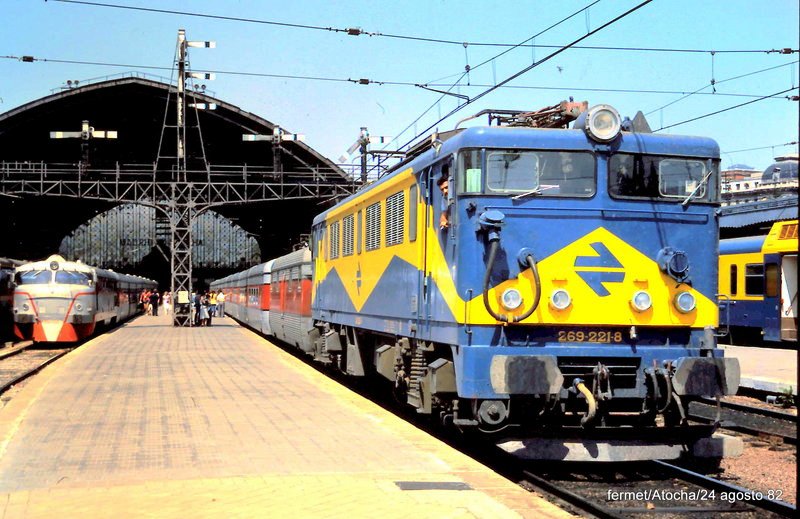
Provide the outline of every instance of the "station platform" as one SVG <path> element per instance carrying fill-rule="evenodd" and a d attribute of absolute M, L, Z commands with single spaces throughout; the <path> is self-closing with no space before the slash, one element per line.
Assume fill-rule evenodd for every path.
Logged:
<path fill-rule="evenodd" d="M 791 390 L 792 394 L 797 395 L 798 383 L 797 373 L 798 355 L 797 350 L 725 345 L 720 346 L 725 350 L 725 356 L 735 357 L 739 359 L 741 371 L 741 387 L 779 394 Z"/>
<path fill-rule="evenodd" d="M 46 368 L 18 390 L 0 411 L 0 518 L 69 517 L 313 517 L 372 518 L 474 517 L 497 518 L 572 516 L 541 497 L 525 490 L 321 374 L 229 318 L 215 319 L 211 328 L 174 328 L 169 317 L 140 317 L 84 345 Z"/>

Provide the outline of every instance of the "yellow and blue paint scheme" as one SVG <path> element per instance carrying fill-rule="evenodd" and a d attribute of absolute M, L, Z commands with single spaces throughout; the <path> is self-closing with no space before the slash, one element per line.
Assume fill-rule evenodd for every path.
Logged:
<path fill-rule="evenodd" d="M 794 333 L 787 334 L 796 342 L 798 224 L 797 220 L 774 222 L 768 235 L 727 239 L 720 242 L 719 292 L 724 296 L 720 314 L 722 325 L 733 328 L 733 339 L 763 340 L 776 343 L 787 338 L 786 330 L 793 327 Z"/>
<path fill-rule="evenodd" d="M 717 272 L 716 176 L 709 183 L 709 199 L 682 204 L 682 200 L 619 199 L 608 195 L 608 161 L 614 153 L 632 153 L 695 158 L 718 163 L 718 145 L 711 139 L 648 134 L 624 134 L 613 145 L 594 142 L 581 131 L 489 127 L 466 129 L 445 141 L 439 150 L 430 149 L 315 218 L 313 226 L 313 317 L 319 322 L 354 327 L 387 337 L 407 337 L 451 346 L 459 396 L 467 398 L 502 398 L 510 396 L 491 379 L 492 358 L 507 356 L 551 356 L 557 359 L 584 359 L 584 363 L 615 362 L 633 378 L 618 389 L 614 396 L 642 398 L 646 392 L 643 369 L 656 363 L 703 355 L 721 356 L 709 331 L 718 325 L 718 308 L 715 300 Z M 440 229 L 440 214 L 447 205 L 435 183 L 444 166 L 449 166 L 451 185 L 461 185 L 458 155 L 462 150 L 493 149 L 569 150 L 593 154 L 596 189 L 590 197 L 514 197 L 456 191 L 449 205 L 450 226 Z M 491 274 L 488 298 L 494 310 L 512 317 L 522 314 L 537 296 L 540 304 L 531 316 L 515 324 L 501 323 L 484 307 L 482 281 L 486 267 L 487 244 L 478 224 L 479 214 L 494 209 L 504 214 L 500 252 Z M 366 251 L 364 222 L 368 205 L 381 204 L 380 237 L 386 237 L 386 198 L 404 192 L 404 237 L 402 243 Z M 351 214 L 357 222 L 353 233 L 360 242 L 350 255 L 332 258 L 330 227 Z M 667 246 L 682 250 L 690 262 L 690 275 L 681 281 L 671 278 L 658 264 L 659 253 Z M 524 304 L 512 313 L 501 310 L 500 295 L 510 286 L 519 289 Z M 531 270 L 516 261 L 521 250 L 529 250 L 536 258 L 541 286 L 536 295 Z M 573 303 L 563 311 L 547 303 L 552 292 L 558 288 L 569 290 Z M 652 308 L 639 313 L 630 304 L 637 290 L 648 290 L 653 300 Z M 693 294 L 697 306 L 687 314 L 677 310 L 673 302 L 679 291 Z"/>

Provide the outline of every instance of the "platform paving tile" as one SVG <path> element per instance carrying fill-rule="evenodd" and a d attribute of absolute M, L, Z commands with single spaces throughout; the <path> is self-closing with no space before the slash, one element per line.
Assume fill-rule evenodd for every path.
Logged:
<path fill-rule="evenodd" d="M 564 511 L 517 486 L 317 372 L 231 320 L 216 320 L 212 328 L 173 328 L 165 317 L 141 317 L 79 348 L 38 374 L 0 412 L 0 519 L 19 517 L 462 517 L 568 517 Z M 468 484 L 468 490 L 401 490 L 397 481 L 460 482 Z"/>

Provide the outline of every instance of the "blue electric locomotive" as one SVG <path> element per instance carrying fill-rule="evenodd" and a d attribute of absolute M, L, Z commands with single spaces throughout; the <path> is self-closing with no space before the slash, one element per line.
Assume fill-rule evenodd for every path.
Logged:
<path fill-rule="evenodd" d="M 396 394 L 423 413 L 437 413 L 445 422 L 494 434 L 506 449 L 533 458 L 609 460 L 676 457 L 712 433 L 709 426 L 687 425 L 685 410 L 692 396 L 736 394 L 739 378 L 738 360 L 724 357 L 714 338 L 718 322 L 717 272 L 719 148 L 712 139 L 652 134 L 641 117 L 623 122 L 614 108 L 603 104 L 587 110 L 584 105 L 572 129 L 526 127 L 530 114 L 508 113 L 489 117 L 511 124 L 460 129 L 435 135 L 385 176 L 315 218 L 312 233 L 314 356 L 355 376 L 377 374 L 391 381 Z M 563 104 L 563 115 L 576 110 L 573 105 Z"/>

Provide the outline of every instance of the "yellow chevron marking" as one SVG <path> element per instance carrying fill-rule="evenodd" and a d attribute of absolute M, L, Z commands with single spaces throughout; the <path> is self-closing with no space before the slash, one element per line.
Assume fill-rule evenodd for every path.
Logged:
<path fill-rule="evenodd" d="M 521 324 L 548 324 L 596 326 L 633 325 L 705 327 L 718 325 L 718 307 L 714 302 L 687 285 L 676 286 L 675 280 L 664 274 L 655 262 L 604 228 L 598 228 L 537 263 L 541 284 L 541 297 L 538 309 Z M 356 310 L 360 311 L 395 256 L 422 270 L 427 249 L 426 271 L 458 323 L 496 325 L 496 320 L 487 312 L 483 304 L 480 285 L 475 287 L 475 297 L 466 302 L 458 293 L 454 281 L 455 269 L 448 265 L 438 238 L 439 231 L 432 207 L 425 206 L 423 194 L 419 193 L 417 207 L 417 241 L 410 242 L 407 233 L 403 244 L 387 247 L 383 241 L 380 249 L 368 252 L 362 248 L 362 253 L 326 261 L 323 251 L 328 242 L 317 242 L 318 253 L 314 263 L 314 292 L 335 268 L 343 283 L 346 291 Z M 529 268 L 519 275 L 489 290 L 489 299 L 495 312 L 512 316 L 524 313 L 534 299 L 533 278 Z M 408 188 L 416 181 L 413 171 L 409 169 L 329 214 L 326 220 L 328 224 L 361 210 L 364 218 L 367 206 L 401 190 L 406 190 L 405 215 L 410 214 Z M 602 298 L 575 271 L 622 271 L 626 274 L 622 281 L 603 284 L 610 293 Z M 623 268 L 575 267 L 576 257 L 594 257 L 598 254 L 591 244 L 601 242 L 621 264 Z M 500 305 L 500 295 L 511 286 L 517 288 L 523 296 L 523 305 L 516 312 L 505 312 Z M 689 290 L 697 299 L 697 308 L 689 314 L 682 314 L 675 309 L 673 301 L 677 292 Z M 557 287 L 569 290 L 573 304 L 563 312 L 550 308 L 549 297 Z M 637 290 L 648 290 L 654 306 L 646 312 L 635 312 L 629 302 Z M 385 204 L 383 204 L 381 238 L 385 236 Z M 367 232 L 362 228 L 362 241 Z M 405 305 L 408 301 L 397 301 Z"/>
<path fill-rule="evenodd" d="M 573 325 L 644 325 L 700 327 L 717 324 L 718 308 L 715 303 L 687 285 L 676 286 L 675 280 L 664 274 L 655 262 L 604 228 L 599 228 L 537 263 L 542 290 L 539 307 L 524 323 L 539 323 Z M 533 276 L 528 268 L 522 274 L 489 290 L 489 299 L 497 313 L 513 316 L 522 314 L 534 300 Z M 578 271 L 596 271 L 625 272 L 624 280 L 603 284 L 611 294 L 601 297 L 578 275 Z M 624 268 L 575 267 L 576 258 L 598 255 L 591 244 L 602 242 Z M 514 312 L 503 312 L 498 299 L 505 289 L 516 287 L 525 299 L 522 307 Z M 477 297 L 469 302 L 470 323 L 489 324 L 496 322 L 485 310 L 481 297 Z M 689 290 L 697 299 L 697 308 L 687 315 L 675 310 L 673 302 L 676 293 Z M 572 304 L 564 311 L 557 311 L 549 305 L 549 297 L 556 288 L 566 289 L 572 297 Z M 653 307 L 645 312 L 634 311 L 630 303 L 632 297 L 637 290 L 648 290 L 653 300 Z"/>

